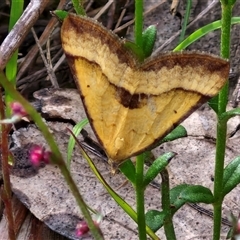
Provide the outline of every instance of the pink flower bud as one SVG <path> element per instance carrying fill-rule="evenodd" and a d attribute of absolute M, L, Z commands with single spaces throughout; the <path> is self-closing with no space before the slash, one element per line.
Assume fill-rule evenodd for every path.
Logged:
<path fill-rule="evenodd" d="M 76 231 L 77 238 L 78 237 L 80 237 L 88 233 L 89 231 L 89 229 L 87 223 L 85 221 L 81 221 L 83 222 L 77 224 Z"/>
<path fill-rule="evenodd" d="M 87 221 L 81 221 L 81 222 L 77 224 L 76 229 L 76 235 L 77 237 L 81 237 L 86 234 L 89 233 L 89 229 L 90 230 L 86 222 Z M 102 219 L 102 215 L 98 213 L 94 216 L 95 220 L 93 220 L 93 221 L 95 225 L 99 230 L 99 231 L 102 235 L 102 233 L 100 229 L 99 226 Z"/>
<path fill-rule="evenodd" d="M 30 153 L 30 160 L 33 165 L 37 167 L 42 163 L 40 162 L 43 162 L 47 164 L 50 162 L 50 158 L 51 152 L 49 151 L 45 151 L 45 150 L 42 146 L 36 145 L 35 145 L 31 148 Z"/>
<path fill-rule="evenodd" d="M 13 115 L 17 115 L 21 117 L 23 117 L 27 115 L 27 113 L 22 105 L 18 102 L 14 102 L 10 103 L 10 108 L 12 109 Z"/>
<path fill-rule="evenodd" d="M 19 121 L 25 116 L 27 115 L 27 113 L 24 108 L 20 103 L 16 102 L 12 102 L 11 104 L 10 102 L 10 107 L 12 111 L 12 113 L 13 113 L 11 118 L 0 120 L 0 124 L 13 124 Z"/>

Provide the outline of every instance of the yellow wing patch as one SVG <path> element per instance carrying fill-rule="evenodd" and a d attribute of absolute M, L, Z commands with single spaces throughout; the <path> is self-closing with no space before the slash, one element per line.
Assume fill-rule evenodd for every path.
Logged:
<path fill-rule="evenodd" d="M 62 45 L 81 95 L 91 125 L 99 141 L 105 150 L 112 165 L 116 166 L 122 163 L 125 159 L 138 154 L 152 147 L 203 103 L 218 93 L 225 83 L 229 72 L 229 63 L 221 58 L 212 55 L 195 52 L 173 53 L 166 53 L 156 57 L 147 59 L 142 64 L 126 49 L 118 37 L 93 20 L 85 17 L 80 17 L 71 14 L 64 20 L 61 31 Z"/>

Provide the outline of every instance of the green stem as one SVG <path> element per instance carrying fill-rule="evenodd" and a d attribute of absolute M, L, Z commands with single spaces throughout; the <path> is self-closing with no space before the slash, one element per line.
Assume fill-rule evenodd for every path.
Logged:
<path fill-rule="evenodd" d="M 145 216 L 144 195 L 144 190 L 145 190 L 143 181 L 144 171 L 144 158 L 142 154 L 138 156 L 137 155 L 136 166 L 136 197 L 137 211 L 137 215 L 138 231 L 139 239 L 144 240 L 146 239 L 146 227 Z M 135 0 L 135 29 L 134 27 L 135 41 L 136 45 L 142 49 L 143 49 L 143 39 L 142 35 L 143 29 L 143 0 Z"/>
<path fill-rule="evenodd" d="M 216 154 L 215 163 L 214 188 L 214 196 L 215 200 L 213 206 L 214 204 L 214 220 L 213 239 L 216 240 L 220 239 L 221 226 L 222 208 L 222 204 L 224 197 L 222 191 L 224 167 L 225 151 L 226 145 L 227 123 L 226 121 L 221 121 L 218 119 L 217 128 Z M 222 21 L 221 44 L 221 56 L 228 59 L 230 54 L 230 36 L 231 22 L 232 10 L 233 4 L 230 4 L 226 1 L 222 1 Z M 218 118 L 223 113 L 226 112 L 226 108 L 228 100 L 228 82 L 220 92 L 218 98 Z"/>
<path fill-rule="evenodd" d="M 188 0 L 187 3 L 187 5 L 184 18 L 184 22 L 183 22 L 181 34 L 179 39 L 179 43 L 181 43 L 184 39 L 185 34 L 187 26 L 189 20 L 190 12 L 191 12 L 192 0 Z"/>
<path fill-rule="evenodd" d="M 137 211 L 137 215 L 138 231 L 139 239 L 144 240 L 146 239 L 146 225 L 145 218 L 144 195 L 144 191 L 145 189 L 143 181 L 144 171 L 144 157 L 142 153 L 141 155 L 137 156 L 136 163 L 136 197 Z"/>
<path fill-rule="evenodd" d="M 9 33 L 20 17 L 23 11 L 24 1 L 22 0 L 13 0 L 11 3 L 11 8 L 9 26 L 8 25 Z M 16 81 L 17 65 L 18 53 L 18 49 L 17 49 L 9 60 L 6 66 L 6 75 L 8 79 L 12 84 L 16 85 Z M 8 93 L 6 91 L 5 102 L 8 106 L 8 103 L 12 101 L 12 100 Z M 10 110 L 7 106 L 6 113 L 7 114 L 5 115 L 10 116 Z"/>
<path fill-rule="evenodd" d="M 161 174 L 162 180 L 161 188 L 162 198 L 162 208 L 166 215 L 166 217 L 164 220 L 164 228 L 165 234 L 168 240 L 176 240 L 176 237 L 173 224 L 172 217 L 170 199 L 170 192 L 169 177 L 167 169 L 165 169 L 159 174 Z"/>
<path fill-rule="evenodd" d="M 143 39 L 142 35 L 143 29 L 143 0 L 135 0 L 135 29 L 134 27 L 135 41 L 136 45 L 143 49 Z"/>
<path fill-rule="evenodd" d="M 214 231 L 213 229 L 214 236 L 213 240 L 217 240 L 220 238 L 221 224 L 221 216 L 223 196 L 222 195 L 222 187 L 223 181 L 224 163 L 225 152 L 226 142 L 226 133 L 227 127 L 225 122 L 222 124 L 218 122 L 217 127 L 217 131 L 216 152 L 215 164 L 214 191 L 214 196 L 215 200 L 214 205 Z"/>

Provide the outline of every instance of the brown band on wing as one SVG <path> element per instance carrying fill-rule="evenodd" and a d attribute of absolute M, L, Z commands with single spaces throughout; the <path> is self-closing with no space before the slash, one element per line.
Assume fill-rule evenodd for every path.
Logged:
<path fill-rule="evenodd" d="M 212 55 L 202 54 L 199 52 L 178 52 L 174 53 L 172 53 L 160 54 L 158 58 L 153 60 L 150 59 L 140 68 L 144 71 L 157 71 L 163 67 L 167 67 L 169 69 L 173 68 L 177 65 L 184 69 L 185 66 L 189 66 L 193 68 L 193 69 L 199 66 L 200 66 L 206 71 L 211 73 L 216 72 L 220 72 L 218 73 L 222 76 L 223 75 L 228 76 L 229 70 L 229 63 L 225 60 L 218 57 Z"/>
<path fill-rule="evenodd" d="M 133 66 L 132 67 L 136 64 L 134 60 L 135 60 L 133 56 L 130 51 L 127 51 L 127 49 L 123 47 L 123 43 L 120 41 L 118 37 L 109 30 L 107 29 L 102 25 L 92 19 L 87 17 L 83 17 L 79 18 L 78 16 L 71 14 L 69 14 L 67 18 L 64 21 L 61 32 L 67 32 L 69 28 L 70 29 L 74 31 L 74 36 L 76 39 L 78 35 L 79 36 L 86 39 L 91 38 L 95 38 L 99 40 L 100 40 L 102 45 L 107 45 L 113 54 L 117 55 L 120 63 L 125 63 L 129 66 Z M 62 36 L 62 39 L 64 39 L 64 36 Z M 107 32 L 108 34 L 105 33 Z M 97 45 L 96 48 L 98 47 Z"/>
<path fill-rule="evenodd" d="M 121 87 L 118 87 L 114 85 L 114 86 L 116 90 L 117 95 L 116 96 L 119 103 L 125 107 L 131 109 L 141 108 L 141 106 L 143 106 L 147 104 L 148 95 L 142 93 L 138 94 L 131 94 L 125 89 Z M 112 83 L 111 85 L 113 85 Z"/>

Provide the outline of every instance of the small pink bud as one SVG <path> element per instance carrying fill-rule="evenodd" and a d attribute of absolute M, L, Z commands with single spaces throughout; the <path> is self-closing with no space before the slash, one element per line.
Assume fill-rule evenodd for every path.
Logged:
<path fill-rule="evenodd" d="M 12 102 L 11 104 L 10 102 L 10 107 L 12 111 L 13 114 L 12 114 L 11 118 L 0 120 L 0 124 L 13 124 L 19 121 L 25 116 L 27 115 L 27 113 L 24 108 L 20 103 L 16 102 Z"/>
<path fill-rule="evenodd" d="M 43 162 L 47 164 L 50 162 L 50 158 L 51 152 L 49 151 L 45 151 L 45 150 L 42 146 L 36 145 L 35 145 L 31 148 L 30 153 L 30 160 L 33 165 L 37 167 L 42 163 L 40 162 Z"/>
<path fill-rule="evenodd" d="M 81 221 L 83 222 L 77 224 L 76 231 L 77 238 L 78 237 L 80 237 L 88 233 L 89 231 L 89 229 L 87 223 L 85 221 Z"/>
<path fill-rule="evenodd" d="M 81 221 L 81 222 L 77 224 L 76 229 L 76 235 L 77 237 L 81 237 L 89 232 L 90 229 L 89 228 L 86 222 L 87 221 Z M 102 234 L 102 233 L 99 227 L 100 223 L 102 219 L 102 215 L 101 214 L 97 214 L 94 216 L 95 220 L 93 220 L 94 223 L 97 228 L 99 228 L 100 233 Z"/>
<path fill-rule="evenodd" d="M 10 103 L 10 108 L 12 109 L 13 115 L 17 115 L 21 117 L 23 117 L 27 115 L 27 113 L 22 105 L 18 102 L 14 102 Z"/>

